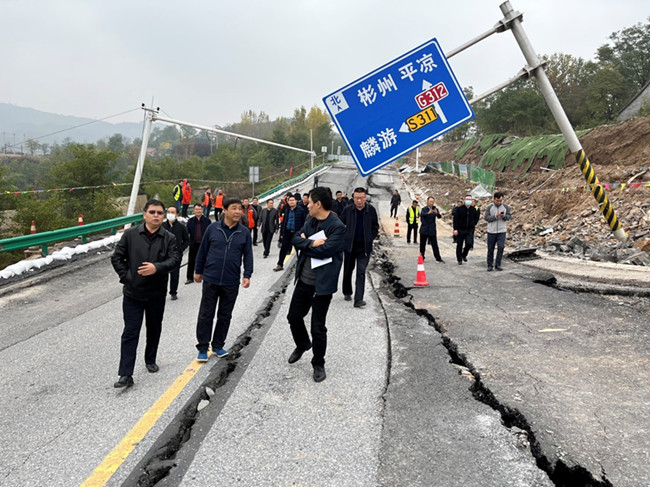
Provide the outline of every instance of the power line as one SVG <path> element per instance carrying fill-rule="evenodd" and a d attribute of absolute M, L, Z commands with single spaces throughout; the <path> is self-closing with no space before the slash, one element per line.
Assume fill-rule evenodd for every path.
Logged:
<path fill-rule="evenodd" d="M 54 135 L 79 128 L 88 125 L 105 120 L 130 113 L 140 109 L 141 108 L 137 108 L 126 111 L 99 119 L 88 122 L 78 125 L 47 134 L 31 138 L 24 141 L 20 143 L 8 144 L 5 147 L 10 148 L 16 147 L 22 144 L 26 144 L 28 142 L 33 140 L 37 140 Z"/>

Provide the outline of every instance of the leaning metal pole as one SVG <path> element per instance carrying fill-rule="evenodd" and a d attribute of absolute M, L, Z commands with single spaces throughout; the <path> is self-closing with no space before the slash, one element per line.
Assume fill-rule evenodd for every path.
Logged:
<path fill-rule="evenodd" d="M 538 85 L 557 123 L 589 186 L 600 207 L 601 212 L 612 230 L 613 234 L 619 241 L 624 242 L 627 237 L 592 167 L 548 78 L 521 24 L 522 14 L 512 8 L 508 0 L 499 6 L 519 46 L 522 51 L 529 66 L 538 66 L 533 70 Z"/>
<path fill-rule="evenodd" d="M 139 156 L 136 167 L 130 198 L 127 211 L 127 215 L 131 215 L 134 214 L 136 201 L 138 195 L 142 173 L 148 145 L 149 136 L 150 136 L 153 118 L 153 112 L 149 111 L 146 111 L 145 123 L 143 131 L 143 137 Z"/>

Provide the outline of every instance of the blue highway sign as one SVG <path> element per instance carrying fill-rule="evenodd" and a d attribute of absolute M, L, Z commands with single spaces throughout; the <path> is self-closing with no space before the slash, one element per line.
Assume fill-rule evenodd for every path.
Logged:
<path fill-rule="evenodd" d="M 366 176 L 418 147 L 473 118 L 474 114 L 438 43 L 435 38 L 327 96 L 323 100 L 362 175 Z"/>

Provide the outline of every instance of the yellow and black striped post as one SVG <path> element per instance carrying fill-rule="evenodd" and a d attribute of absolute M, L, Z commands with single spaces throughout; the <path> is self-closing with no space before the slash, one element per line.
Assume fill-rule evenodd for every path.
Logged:
<path fill-rule="evenodd" d="M 587 183 L 591 189 L 591 191 L 599 205 L 600 210 L 615 236 L 620 239 L 621 233 L 625 239 L 626 236 L 618 219 L 616 213 L 610 203 L 606 195 L 603 187 L 599 182 L 597 177 L 584 150 L 582 149 L 574 153 L 577 163 L 578 163 Z"/>

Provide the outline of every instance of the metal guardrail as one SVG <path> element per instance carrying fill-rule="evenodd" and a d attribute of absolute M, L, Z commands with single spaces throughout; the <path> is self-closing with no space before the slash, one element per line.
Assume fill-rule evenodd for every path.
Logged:
<path fill-rule="evenodd" d="M 136 223 L 142 220 L 142 213 L 135 214 L 97 222 L 51 231 L 21 236 L 0 240 L 0 252 L 20 250 L 33 246 L 41 246 L 43 255 L 48 255 L 48 249 L 47 244 L 75 238 L 81 236 L 83 243 L 86 243 L 86 236 L 90 234 L 106 230 L 111 230 L 112 235 L 116 233 L 119 227 L 129 224 Z"/>
<path fill-rule="evenodd" d="M 323 168 L 326 164 L 321 164 L 294 178 L 286 181 L 266 191 L 258 196 L 261 199 L 265 197 L 274 193 L 282 188 L 289 187 L 307 178 L 319 170 Z"/>

